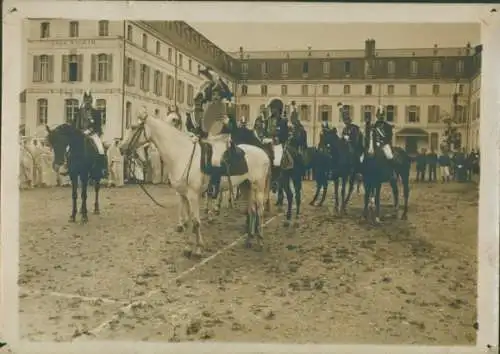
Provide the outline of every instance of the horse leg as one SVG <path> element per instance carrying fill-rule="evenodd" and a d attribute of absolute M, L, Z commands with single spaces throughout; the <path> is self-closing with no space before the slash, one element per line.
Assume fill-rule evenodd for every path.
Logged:
<path fill-rule="evenodd" d="M 77 208 L 78 188 L 78 177 L 77 175 L 73 176 L 72 174 L 71 178 L 72 194 L 72 212 L 69 219 L 69 222 L 75 222 L 76 220 Z"/>
<path fill-rule="evenodd" d="M 346 205 L 346 186 L 348 181 L 348 177 L 346 176 L 342 176 L 341 179 L 341 198 L 340 207 L 338 211 L 340 214 L 341 215 L 343 214 L 346 208 L 345 203 Z"/>
<path fill-rule="evenodd" d="M 322 196 L 320 201 L 318 205 L 318 206 L 322 206 L 326 198 L 328 189 L 328 177 L 325 173 L 322 183 L 322 187 L 323 191 L 322 192 Z"/>
<path fill-rule="evenodd" d="M 372 191 L 371 186 L 369 186 L 365 181 L 364 186 L 364 207 L 362 215 L 362 217 L 366 220 L 368 219 L 370 198 L 371 196 Z"/>
<path fill-rule="evenodd" d="M 287 199 L 287 203 L 286 218 L 284 224 L 285 227 L 288 227 L 290 224 L 292 208 L 293 193 L 290 186 L 290 176 L 287 174 L 283 176 L 282 181 L 282 186 Z"/>
<path fill-rule="evenodd" d="M 399 191 L 397 177 L 395 178 L 391 178 L 390 182 L 391 190 L 392 188 L 393 199 L 394 217 L 397 219 L 399 216 Z"/>
<path fill-rule="evenodd" d="M 257 225 L 256 211 L 255 204 L 254 186 L 250 184 L 247 198 L 247 236 L 245 244 L 245 248 L 251 248 L 251 241 L 253 238 L 256 231 Z"/>
<path fill-rule="evenodd" d="M 188 202 L 184 195 L 179 195 L 178 217 L 178 224 L 176 228 L 177 233 L 178 232 L 184 232 L 187 227 L 188 223 L 188 208 L 187 204 Z"/>
<path fill-rule="evenodd" d="M 203 238 L 201 233 L 201 229 L 200 208 L 199 210 L 201 198 L 200 195 L 194 192 L 188 191 L 186 197 L 188 201 L 190 215 L 192 223 L 192 230 L 196 237 L 196 241 L 195 248 L 191 255 L 197 258 L 201 257 L 204 244 Z"/>
<path fill-rule="evenodd" d="M 314 206 L 315 203 L 319 196 L 320 191 L 321 189 L 322 183 L 319 178 L 320 177 L 316 177 L 316 190 L 313 198 L 309 204 L 309 205 Z"/>
<path fill-rule="evenodd" d="M 345 214 L 347 214 L 347 213 L 346 209 L 351 197 L 354 190 L 354 186 L 356 177 L 356 174 L 350 174 L 348 178 L 349 187 L 347 195 L 344 201 L 344 203 L 342 212 Z"/>
<path fill-rule="evenodd" d="M 303 182 L 302 178 L 302 174 L 297 174 L 297 175 L 293 177 L 293 183 L 295 192 L 295 196 L 296 210 L 295 217 L 294 226 L 298 226 L 300 222 L 301 201 L 302 183 Z"/>
<path fill-rule="evenodd" d="M 257 245 L 259 250 L 263 250 L 263 241 L 264 235 L 263 231 L 264 225 L 265 200 L 266 197 L 265 192 L 265 186 L 261 186 L 261 188 L 257 188 L 255 195 L 256 213 L 256 227 Z"/>
<path fill-rule="evenodd" d="M 95 196 L 94 211 L 93 213 L 96 215 L 100 214 L 99 200 L 100 184 L 100 179 L 96 177 L 95 182 L 94 188 L 95 192 Z"/>
<path fill-rule="evenodd" d="M 409 171 L 405 171 L 405 173 L 401 175 L 402 182 L 403 186 L 404 204 L 404 208 L 403 213 L 401 217 L 402 220 L 407 220 L 408 218 L 407 214 L 408 212 L 408 203 L 410 190 L 409 185 Z"/>
<path fill-rule="evenodd" d="M 89 180 L 87 176 L 81 178 L 81 208 L 80 212 L 82 216 L 82 223 L 87 223 L 88 221 L 87 200 L 87 189 Z"/>
<path fill-rule="evenodd" d="M 280 181 L 278 185 L 277 198 L 276 206 L 278 206 L 282 207 L 284 202 L 284 200 L 285 188 L 283 185 L 283 181 Z M 280 178 L 280 180 L 283 180 L 285 178 Z"/>
<path fill-rule="evenodd" d="M 382 185 L 383 184 L 379 183 L 378 184 L 375 188 L 375 221 L 374 219 L 375 224 L 380 224 L 380 197 Z"/>
<path fill-rule="evenodd" d="M 335 177 L 334 180 L 334 209 L 337 214 L 339 214 L 339 177 Z"/>

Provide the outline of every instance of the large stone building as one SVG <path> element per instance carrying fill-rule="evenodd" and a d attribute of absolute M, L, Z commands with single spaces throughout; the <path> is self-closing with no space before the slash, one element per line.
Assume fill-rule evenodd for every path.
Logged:
<path fill-rule="evenodd" d="M 263 52 L 246 52 L 241 47 L 239 53 L 231 53 L 240 60 L 238 79 L 238 93 L 241 114 L 255 117 L 263 107 L 278 98 L 286 105 L 295 100 L 300 112 L 300 117 L 308 131 L 309 144 L 318 144 L 321 120 L 328 120 L 330 124 L 341 130 L 342 124 L 336 104 L 340 102 L 349 106 L 354 122 L 363 126 L 365 118 L 374 118 L 377 105 L 382 104 L 387 108 L 387 119 L 395 125 L 394 144 L 403 147 L 412 154 L 421 148 L 437 149 L 447 127 L 446 120 L 450 118 L 457 120 L 455 126 L 461 139 L 461 145 L 469 148 L 477 148 L 479 144 L 480 47 L 472 48 L 469 44 L 461 48 L 446 48 L 412 49 L 376 50 L 375 40 L 366 40 L 364 50 L 301 51 Z"/>
<path fill-rule="evenodd" d="M 54 19 L 26 20 L 26 89 L 21 96 L 21 117 L 27 135 L 33 135 L 46 124 L 58 124 L 70 119 L 74 116 L 84 90 L 91 89 L 102 114 L 106 117 L 105 140 L 120 137 L 131 123 L 140 106 L 146 105 L 151 112 L 164 116 L 168 105 L 176 105 L 182 113 L 192 110 L 194 94 L 202 80 L 198 73 L 199 68 L 209 65 L 231 83 L 236 95 L 237 114 L 253 121 L 264 106 L 276 98 L 286 104 L 294 100 L 300 108 L 300 117 L 308 131 L 309 144 L 317 144 L 321 120 L 325 119 L 340 129 L 342 124 L 337 109 L 337 102 L 348 104 L 355 122 L 361 124 L 367 116 L 374 116 L 376 106 L 382 104 L 387 107 L 388 119 L 395 124 L 395 144 L 414 152 L 423 147 L 437 148 L 446 130 L 445 118 L 455 118 L 463 146 L 476 149 L 479 145 L 480 85 L 481 48 L 467 45 L 462 48 L 444 48 L 377 50 L 374 40 L 366 40 L 364 50 L 301 51 L 275 52 L 246 52 L 242 47 L 238 53 L 226 53 L 183 21 L 78 21 Z"/>
<path fill-rule="evenodd" d="M 106 121 L 104 131 L 104 140 L 121 137 L 134 118 L 140 106 L 145 105 L 149 111 L 165 116 L 169 104 L 177 106 L 181 114 L 194 108 L 194 93 L 204 79 L 198 74 L 199 68 L 209 65 L 230 82 L 235 81 L 228 74 L 236 59 L 228 55 L 184 22 L 110 21 L 78 21 L 55 19 L 26 20 L 25 29 L 27 37 L 26 89 L 21 96 L 21 118 L 26 135 L 35 135 L 37 131 L 43 130 L 45 124 L 60 124 L 74 117 L 84 91 L 90 89 L 95 99 L 96 106 L 101 109 Z"/>

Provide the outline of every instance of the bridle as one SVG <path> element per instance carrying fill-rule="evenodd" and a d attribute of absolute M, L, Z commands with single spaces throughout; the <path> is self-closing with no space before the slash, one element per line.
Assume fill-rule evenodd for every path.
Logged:
<path fill-rule="evenodd" d="M 133 160 L 139 160 L 142 166 L 145 166 L 147 162 L 141 158 L 137 152 L 138 146 L 136 146 L 141 136 L 144 136 L 145 140 L 148 141 L 150 140 L 146 131 L 145 123 L 148 118 L 148 115 L 141 120 L 133 134 L 125 151 L 124 157 L 127 161 L 127 164 L 129 175 L 133 176 L 137 182 L 139 186 L 148 197 L 158 206 L 165 209 L 168 207 L 158 202 L 147 190 L 144 185 L 144 181 L 139 180 L 135 174 L 132 164 Z"/>

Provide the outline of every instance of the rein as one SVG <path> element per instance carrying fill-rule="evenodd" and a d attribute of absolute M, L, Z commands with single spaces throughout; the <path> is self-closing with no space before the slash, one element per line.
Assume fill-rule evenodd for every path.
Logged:
<path fill-rule="evenodd" d="M 141 133 L 145 133 L 144 122 L 141 122 L 139 127 L 134 133 L 130 141 L 128 148 L 126 152 L 126 157 L 128 166 L 129 174 L 133 176 L 136 181 L 137 181 L 139 186 L 142 190 L 153 202 L 153 203 L 162 208 L 167 209 L 165 205 L 160 203 L 149 193 L 144 185 L 144 181 L 139 180 L 136 175 L 134 170 L 132 168 L 132 162 L 136 163 L 133 161 L 135 156 L 137 156 L 137 153 L 133 153 L 133 151 L 131 147 L 135 145 L 139 138 Z M 145 162 L 139 159 L 143 168 Z"/>
<path fill-rule="evenodd" d="M 145 134 L 145 121 L 141 122 L 139 127 L 134 133 L 131 139 L 126 152 L 126 156 L 128 164 L 129 174 L 133 176 L 138 182 L 139 186 L 146 195 L 158 206 L 165 209 L 168 208 L 163 204 L 159 203 L 147 190 L 145 186 L 145 182 L 138 179 L 137 178 L 131 166 L 132 166 L 131 162 L 133 162 L 134 155 L 137 156 L 137 155 L 132 148 L 138 140 L 141 134 Z M 183 174 L 186 176 L 185 181 L 188 181 L 191 168 L 193 160 L 196 147 L 196 143 L 194 143 L 189 162 Z M 139 160 L 144 167 L 145 162 L 140 159 Z"/>

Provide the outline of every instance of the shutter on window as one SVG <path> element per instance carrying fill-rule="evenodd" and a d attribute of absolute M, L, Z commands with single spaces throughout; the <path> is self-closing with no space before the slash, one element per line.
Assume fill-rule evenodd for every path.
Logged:
<path fill-rule="evenodd" d="M 428 116 L 427 120 L 428 122 L 432 122 L 434 117 L 433 117 L 432 113 L 433 115 L 433 106 L 431 105 L 429 106 L 428 107 Z"/>
<path fill-rule="evenodd" d="M 417 106 L 416 108 L 417 112 L 416 110 L 417 114 L 417 122 L 420 122 L 420 106 Z"/>
<path fill-rule="evenodd" d="M 78 67 L 77 72 L 77 80 L 80 82 L 84 81 L 83 80 L 83 54 L 81 54 L 77 56 Z"/>
<path fill-rule="evenodd" d="M 63 55 L 62 58 L 61 78 L 62 83 L 63 82 L 67 82 L 68 80 L 69 72 L 68 74 L 69 64 L 69 59 L 68 55 Z"/>
<path fill-rule="evenodd" d="M 132 60 L 132 69 L 130 81 L 131 85 L 129 86 L 135 86 L 136 70 L 137 62 L 134 60 Z"/>
<path fill-rule="evenodd" d="M 397 122 L 398 110 L 398 106 L 394 105 L 393 108 L 393 123 L 396 123 Z"/>
<path fill-rule="evenodd" d="M 96 80 L 97 62 L 97 55 L 93 54 L 91 56 L 91 82 L 95 82 Z"/>
<path fill-rule="evenodd" d="M 164 75 L 161 71 L 159 74 L 160 75 L 159 90 L 159 96 L 161 96 L 163 92 L 163 87 Z"/>
<path fill-rule="evenodd" d="M 108 82 L 112 82 L 113 80 L 113 56 L 112 54 L 108 54 L 107 57 L 107 78 L 106 78 Z"/>
<path fill-rule="evenodd" d="M 33 56 L 33 82 L 39 82 L 40 80 L 40 57 L 38 56 Z"/>
<path fill-rule="evenodd" d="M 405 106 L 405 121 L 408 122 L 409 122 L 409 106 Z"/>
<path fill-rule="evenodd" d="M 48 72 L 49 70 L 48 77 L 48 81 L 52 83 L 53 81 L 54 83 L 54 57 L 55 56 L 51 55 L 49 56 L 48 57 Z"/>
<path fill-rule="evenodd" d="M 145 87 L 146 91 L 150 91 L 151 71 L 149 66 L 146 66 L 146 82 Z"/>

